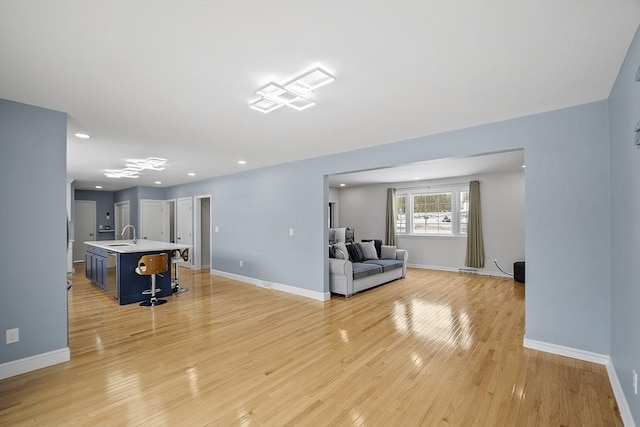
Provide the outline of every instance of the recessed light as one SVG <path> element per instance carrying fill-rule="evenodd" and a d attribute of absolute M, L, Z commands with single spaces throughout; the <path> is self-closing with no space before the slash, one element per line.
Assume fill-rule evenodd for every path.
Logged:
<path fill-rule="evenodd" d="M 75 136 L 82 139 L 89 139 L 90 137 L 90 135 L 82 133 L 75 133 Z"/>
<path fill-rule="evenodd" d="M 238 164 L 243 165 L 247 163 L 245 160 L 238 160 Z"/>
<path fill-rule="evenodd" d="M 421 178 L 417 176 L 416 176 L 412 178 L 415 180 L 419 180 Z"/>
<path fill-rule="evenodd" d="M 527 166 L 523 164 L 522 167 L 523 168 L 525 168 Z"/>
<path fill-rule="evenodd" d="M 103 187 L 99 185 L 96 185 L 95 188 L 98 189 L 102 189 Z"/>
<path fill-rule="evenodd" d="M 160 181 L 155 181 L 155 184 L 159 185 L 163 183 Z"/>
<path fill-rule="evenodd" d="M 197 175 L 193 172 L 189 172 L 188 175 L 193 177 L 193 176 Z"/>
<path fill-rule="evenodd" d="M 343 183 L 342 184 L 341 182 L 340 187 L 344 187 L 347 185 Z"/>

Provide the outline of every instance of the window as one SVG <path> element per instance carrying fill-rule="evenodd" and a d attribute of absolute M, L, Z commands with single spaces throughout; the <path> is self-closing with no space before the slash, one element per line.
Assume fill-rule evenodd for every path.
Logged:
<path fill-rule="evenodd" d="M 459 231 L 462 236 L 467 234 L 468 221 L 469 203 L 469 191 L 460 191 L 460 205 L 459 203 L 460 209 L 459 213 L 460 223 L 460 227 Z"/>
<path fill-rule="evenodd" d="M 395 200 L 396 202 L 396 233 L 406 233 L 406 198 L 405 194 L 400 196 L 396 196 Z"/>
<path fill-rule="evenodd" d="M 444 188 L 440 191 L 433 191 L 427 187 L 423 189 L 418 188 L 412 191 L 396 195 L 396 234 L 417 235 L 415 236 L 442 235 L 457 236 L 466 235 L 469 201 L 467 189 L 452 187 Z"/>
<path fill-rule="evenodd" d="M 451 221 L 452 216 L 451 203 L 452 193 L 437 193 L 433 194 L 423 194 L 413 195 L 413 209 L 412 234 L 452 234 Z"/>

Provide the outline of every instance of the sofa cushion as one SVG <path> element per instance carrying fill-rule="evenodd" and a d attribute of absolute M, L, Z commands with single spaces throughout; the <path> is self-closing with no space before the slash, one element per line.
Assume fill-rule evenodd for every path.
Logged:
<path fill-rule="evenodd" d="M 385 272 L 399 268 L 402 268 L 403 264 L 402 261 L 393 259 L 381 259 L 377 260 L 368 260 L 363 262 L 364 264 L 381 266 L 383 272 Z M 354 271 L 355 273 L 355 268 Z"/>
<path fill-rule="evenodd" d="M 382 240 L 380 239 L 362 239 L 362 242 L 368 242 L 373 241 L 377 253 L 377 257 L 380 258 L 382 258 L 381 251 L 382 244 Z"/>
<path fill-rule="evenodd" d="M 395 246 L 383 246 L 381 249 L 381 254 L 380 258 L 383 259 L 396 259 L 396 255 L 397 247 Z"/>
<path fill-rule="evenodd" d="M 349 255 L 346 246 L 343 242 L 340 242 L 335 244 L 334 243 L 333 248 L 335 253 L 335 257 L 336 259 L 340 259 L 349 260 Z"/>
<path fill-rule="evenodd" d="M 375 248 L 373 240 L 368 242 L 364 242 L 359 244 L 366 260 L 379 259 L 377 252 Z"/>
<path fill-rule="evenodd" d="M 372 264 L 364 262 L 352 262 L 353 274 L 353 279 L 355 280 L 363 278 L 382 273 L 384 269 L 379 265 Z"/>
<path fill-rule="evenodd" d="M 346 245 L 346 247 L 349 255 L 349 259 L 353 262 L 361 262 L 366 260 L 367 258 L 365 256 L 359 243 L 354 243 Z"/>

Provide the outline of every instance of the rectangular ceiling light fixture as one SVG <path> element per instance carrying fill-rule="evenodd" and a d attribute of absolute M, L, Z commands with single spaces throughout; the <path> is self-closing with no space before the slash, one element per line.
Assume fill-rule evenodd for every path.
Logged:
<path fill-rule="evenodd" d="M 109 169 L 105 170 L 105 176 L 112 178 L 138 178 L 141 171 L 146 170 L 151 170 L 160 171 L 165 169 L 164 166 L 167 162 L 167 159 L 152 157 L 145 159 L 127 159 L 126 164 L 124 169 Z"/>
<path fill-rule="evenodd" d="M 315 105 L 315 102 L 308 99 L 304 96 L 312 94 L 313 90 L 336 80 L 336 78 L 319 67 L 317 67 L 296 77 L 283 85 L 273 82 L 271 82 L 255 91 L 261 98 L 250 103 L 249 107 L 258 111 L 266 113 L 270 112 L 285 105 L 297 110 L 301 111 Z"/>

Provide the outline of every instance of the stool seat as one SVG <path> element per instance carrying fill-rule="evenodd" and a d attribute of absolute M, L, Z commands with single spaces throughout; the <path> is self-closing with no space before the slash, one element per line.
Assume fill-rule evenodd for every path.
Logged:
<path fill-rule="evenodd" d="M 150 300 L 141 302 L 140 306 L 153 306 L 162 304 L 167 302 L 166 300 L 158 299 L 155 295 L 160 289 L 156 288 L 156 275 L 160 275 L 168 270 L 168 256 L 165 252 L 158 254 L 150 254 L 142 256 L 138 262 L 138 266 L 136 267 L 135 272 L 140 275 L 151 276 L 151 289 L 148 291 L 144 291 L 143 294 L 151 294 Z"/>

